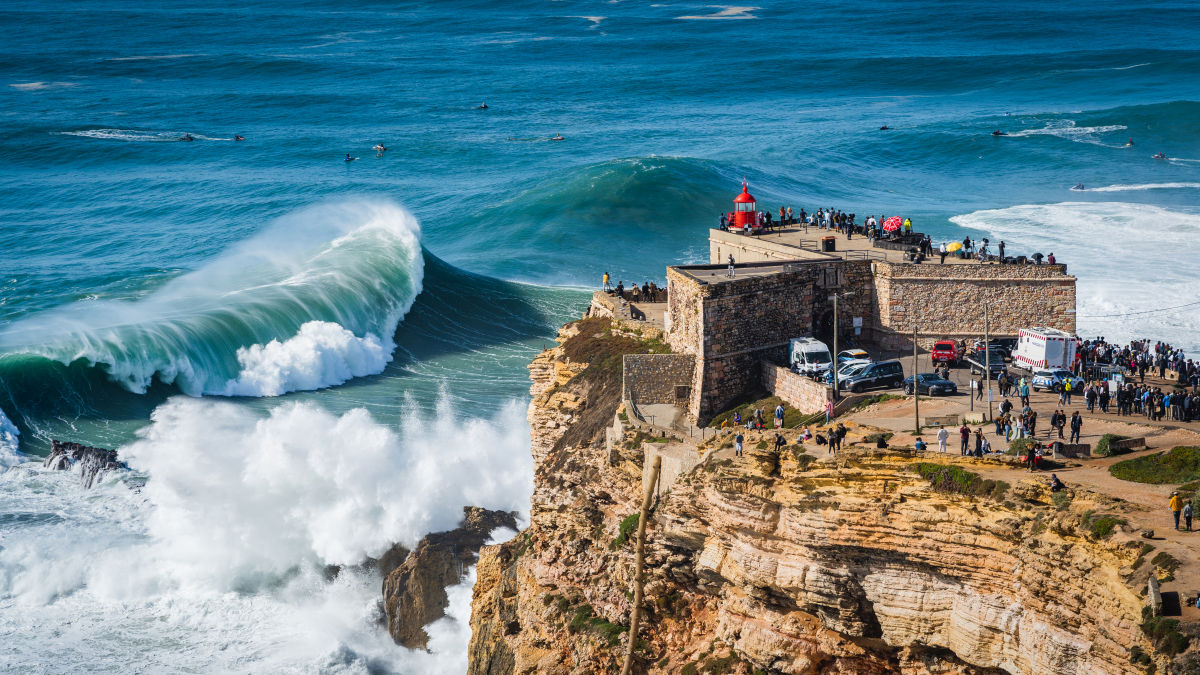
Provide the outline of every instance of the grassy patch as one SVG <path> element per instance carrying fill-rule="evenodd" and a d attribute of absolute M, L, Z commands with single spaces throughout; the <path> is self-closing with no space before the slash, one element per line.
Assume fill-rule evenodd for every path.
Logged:
<path fill-rule="evenodd" d="M 1052 493 L 1051 500 L 1053 505 L 1059 510 L 1065 510 L 1069 505 L 1071 501 L 1071 496 L 1065 489 Z"/>
<path fill-rule="evenodd" d="M 769 427 L 774 425 L 774 415 L 777 405 L 784 404 L 784 428 L 795 428 L 805 423 L 811 417 L 791 407 L 777 396 L 770 396 L 764 391 L 759 391 L 741 399 L 717 415 L 709 422 L 708 427 L 720 427 L 721 423 L 727 420 L 730 426 L 734 426 L 734 416 L 740 412 L 742 416 L 743 423 L 752 418 L 754 410 L 761 408 L 763 410 L 764 420 Z"/>
<path fill-rule="evenodd" d="M 891 439 L 894 435 L 892 432 L 876 432 L 867 435 L 863 438 L 864 442 L 874 445 L 881 439 L 886 442 Z"/>
<path fill-rule="evenodd" d="M 1024 455 L 1033 445 L 1033 440 L 1026 438 L 1018 438 L 1010 442 L 1007 454 L 1014 455 Z"/>
<path fill-rule="evenodd" d="M 1087 511 L 1080 518 L 1080 524 L 1086 530 L 1095 538 L 1100 539 L 1109 537 L 1115 530 L 1117 526 L 1127 524 L 1126 520 L 1118 517 L 1105 514 L 1098 514 L 1093 511 Z"/>
<path fill-rule="evenodd" d="M 1173 556 L 1166 552 L 1160 552 L 1151 559 L 1151 564 L 1157 568 L 1163 570 L 1165 574 L 1159 581 L 1166 582 L 1174 579 L 1174 572 L 1180 567 L 1181 563 Z"/>
<path fill-rule="evenodd" d="M 968 471 L 956 466 L 922 462 L 912 465 L 911 469 L 923 478 L 929 481 L 931 487 L 938 492 L 971 496 L 989 497 L 998 500 L 1002 499 L 1010 486 L 1007 482 L 981 478 L 978 474 Z"/>
<path fill-rule="evenodd" d="M 872 405 L 887 401 L 906 398 L 905 396 L 884 393 L 866 397 L 857 403 L 841 415 L 846 415 L 858 410 L 865 408 Z"/>
<path fill-rule="evenodd" d="M 635 513 L 624 518 L 620 523 L 618 536 L 610 543 L 610 550 L 616 550 L 623 547 L 632 537 L 636 531 L 639 519 L 639 514 Z"/>
<path fill-rule="evenodd" d="M 1109 469 L 1111 475 L 1120 479 L 1134 482 L 1154 484 L 1185 483 L 1194 491 L 1196 486 L 1189 484 L 1200 479 L 1200 447 L 1181 446 L 1166 452 L 1157 453 L 1115 463 Z"/>
<path fill-rule="evenodd" d="M 595 616 L 593 608 L 587 604 L 583 604 L 574 609 L 569 626 L 570 633 L 578 633 L 587 630 L 592 632 L 605 639 L 609 646 L 615 646 L 619 644 L 619 636 L 629 630 L 628 626 L 612 623 L 602 618 Z"/>
<path fill-rule="evenodd" d="M 1110 443 L 1114 441 L 1126 440 L 1130 437 L 1114 434 L 1105 434 L 1097 442 L 1093 454 L 1096 456 L 1105 457 L 1128 452 L 1124 450 L 1113 451 L 1110 447 Z"/>
<path fill-rule="evenodd" d="M 1152 642 L 1157 650 L 1168 657 L 1172 657 L 1184 651 L 1190 642 L 1190 638 L 1178 631 L 1180 620 L 1161 617 L 1152 617 L 1148 607 L 1143 609 L 1143 621 L 1141 625 L 1142 631 Z"/>

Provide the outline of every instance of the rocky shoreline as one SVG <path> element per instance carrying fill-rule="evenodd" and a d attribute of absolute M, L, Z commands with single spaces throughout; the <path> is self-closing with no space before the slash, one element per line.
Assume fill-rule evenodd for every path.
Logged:
<path fill-rule="evenodd" d="M 699 444 L 696 467 L 681 474 L 651 511 L 647 532 L 646 620 L 637 645 L 634 673 L 902 673 L 906 675 L 1022 673 L 1106 674 L 1178 671 L 1145 630 L 1145 580 L 1156 573 L 1136 532 L 1100 532 L 1096 519 L 1132 508 L 1120 500 L 1078 487 L 1063 499 L 1051 494 L 1044 480 L 982 481 L 956 458 L 930 459 L 905 448 L 852 450 L 834 458 L 795 443 L 775 454 L 765 439 L 749 438 L 745 457 L 732 457 L 728 432 Z M 481 548 L 473 601 L 469 674 L 617 672 L 627 646 L 634 555 L 628 536 L 639 507 L 644 458 L 661 446 L 629 423 L 619 397 L 621 355 L 653 351 L 660 343 L 612 330 L 608 319 L 589 318 L 563 327 L 558 346 L 540 353 L 530 366 L 532 401 L 528 412 L 536 470 L 530 525 L 511 541 Z"/>

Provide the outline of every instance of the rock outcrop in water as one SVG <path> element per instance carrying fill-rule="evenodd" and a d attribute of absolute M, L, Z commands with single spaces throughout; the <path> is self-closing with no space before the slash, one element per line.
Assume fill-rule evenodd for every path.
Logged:
<path fill-rule="evenodd" d="M 712 457 L 678 479 L 652 512 L 647 531 L 646 612 L 634 672 L 674 673 L 1047 674 L 1093 675 L 1144 672 L 1142 662 L 1173 673 L 1141 627 L 1145 602 L 1138 593 L 1154 570 L 1136 533 L 1098 527 L 1099 517 L 1129 507 L 1108 497 L 1076 489 L 1069 500 L 1052 498 L 1043 481 L 1021 480 L 1014 485 L 991 484 L 982 492 L 956 488 L 953 480 L 933 484 L 913 470 L 919 459 L 902 452 L 867 451 L 820 459 L 791 446 L 780 455 L 750 448 L 742 458 Z M 628 640 L 633 559 L 629 524 L 640 505 L 644 437 L 620 423 L 619 398 L 606 385 L 613 355 L 636 348 L 592 319 L 565 326 L 558 347 L 541 353 L 530 366 L 533 398 L 529 411 L 536 471 L 530 526 L 511 542 L 481 549 L 474 592 L 469 667 L 471 675 L 616 672 Z"/>
<path fill-rule="evenodd" d="M 90 488 L 109 471 L 128 469 L 127 465 L 117 459 L 117 451 L 86 446 L 77 443 L 52 440 L 51 452 L 44 461 L 43 467 L 59 470 L 67 470 L 77 466 L 80 470 L 81 480 L 85 488 Z"/>
<path fill-rule="evenodd" d="M 425 648 L 429 638 L 423 627 L 443 617 L 448 603 L 446 587 L 460 583 L 466 571 L 477 560 L 477 552 L 495 529 L 505 527 L 516 530 L 514 514 L 466 506 L 462 524 L 455 530 L 427 535 L 412 553 L 399 562 L 400 555 L 396 548 L 377 562 L 384 577 L 383 591 L 385 612 L 389 632 L 397 643 L 410 648 Z"/>

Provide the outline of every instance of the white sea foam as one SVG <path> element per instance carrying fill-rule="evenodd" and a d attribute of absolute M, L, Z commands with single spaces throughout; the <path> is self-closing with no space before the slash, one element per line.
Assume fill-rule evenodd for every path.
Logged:
<path fill-rule="evenodd" d="M 701 15 L 687 15 L 675 17 L 676 19 L 683 20 L 735 20 L 755 19 L 759 18 L 751 13 L 762 8 L 754 6 L 739 6 L 707 5 L 706 7 L 719 10 L 713 13 Z"/>
<path fill-rule="evenodd" d="M 13 83 L 9 85 L 12 88 L 23 91 L 35 91 L 56 88 L 64 88 L 78 86 L 78 83 L 68 82 L 55 82 L 35 81 L 37 82 Z"/>
<path fill-rule="evenodd" d="M 181 142 L 181 138 L 188 132 L 182 131 L 163 131 L 109 128 L 89 129 L 72 131 L 58 132 L 57 135 L 62 135 L 96 139 L 129 142 Z M 210 137 L 202 134 L 190 133 L 194 139 L 200 141 L 224 141 L 233 140 L 232 138 Z"/>
<path fill-rule="evenodd" d="M 203 56 L 205 54 L 193 53 L 179 53 L 175 54 L 151 55 L 140 55 L 110 58 L 105 60 L 109 61 L 120 62 L 145 61 L 172 60 Z"/>
<path fill-rule="evenodd" d="M 1007 133 L 1006 137 L 1013 138 L 1047 135 L 1062 138 L 1067 140 L 1109 147 L 1119 147 L 1124 144 L 1112 144 L 1101 142 L 1100 135 L 1128 129 L 1125 125 L 1106 125 L 1078 127 L 1074 120 L 1059 120 L 1048 122 L 1041 128 L 1020 130 Z"/>
<path fill-rule="evenodd" d="M 1175 189 L 1200 188 L 1200 182 L 1169 182 L 1165 183 L 1129 184 L 1118 184 L 1093 188 L 1088 188 L 1084 191 L 1097 192 L 1110 192 L 1133 191 L 1151 190 L 1160 189 Z"/>
<path fill-rule="evenodd" d="M 382 340 L 372 333 L 360 338 L 336 323 L 312 321 L 302 325 L 297 335 L 283 342 L 274 340 L 264 345 L 255 345 L 238 349 L 237 357 L 242 369 L 237 379 L 228 382 L 221 394 L 231 396 L 276 396 L 292 391 L 313 390 L 338 385 L 351 379 L 381 372 L 389 361 L 394 347 L 390 339 Z"/>
<path fill-rule="evenodd" d="M 6 415 L 0 409 L 0 471 L 24 461 L 19 450 L 19 431 Z"/>
<path fill-rule="evenodd" d="M 347 567 L 333 582 L 321 574 L 325 564 L 353 564 L 398 542 L 411 546 L 425 533 L 454 527 L 465 504 L 524 511 L 532 490 L 527 423 L 516 401 L 490 419 L 468 418 L 443 399 L 433 415 L 412 410 L 398 431 L 384 427 L 360 409 L 336 417 L 314 404 L 285 404 L 260 417 L 233 403 L 178 397 L 159 407 L 139 440 L 119 450 L 135 470 L 149 475 L 140 493 L 111 481 L 87 493 L 74 481 L 31 464 L 0 475 L 0 512 L 18 517 L 0 522 L 0 633 L 6 636 L 4 668 L 28 672 L 52 661 L 62 672 L 107 671 L 126 669 L 129 650 L 135 644 L 139 667 L 148 671 L 259 672 L 374 672 L 439 673 L 464 672 L 472 575 L 450 590 L 449 617 L 429 626 L 431 653 L 400 649 L 378 625 L 379 576 Z"/>
<path fill-rule="evenodd" d="M 1006 241 L 1008 253 L 1054 253 L 1058 261 L 1068 265 L 1068 272 L 1077 277 L 1078 333 L 1085 336 L 1103 335 L 1110 339 L 1161 338 L 1194 354 L 1200 351 L 1200 314 L 1194 307 L 1142 315 L 1113 316 L 1186 304 L 1200 295 L 1200 280 L 1190 273 L 1187 262 L 1200 253 L 1200 215 L 1143 204 L 1116 202 L 1067 202 L 1054 204 L 1024 205 L 975 212 L 950 218 L 955 224 L 980 231 L 991 239 L 993 248 L 1000 239 Z"/>

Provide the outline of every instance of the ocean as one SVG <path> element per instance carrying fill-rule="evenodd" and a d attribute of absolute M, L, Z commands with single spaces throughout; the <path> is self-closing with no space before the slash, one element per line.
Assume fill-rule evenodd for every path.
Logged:
<path fill-rule="evenodd" d="M 1200 352 L 1200 307 L 1200 283 L 1193 270 L 1200 236 L 1200 5 L 1134 1 L 1117 10 L 1082 2 L 761 3 L 757 6 L 589 1 L 391 3 L 8 2 L 0 10 L 0 479 L 0 670 L 14 672 L 463 672 L 471 578 L 452 590 L 450 617 L 433 626 L 430 652 L 396 647 L 378 623 L 379 578 L 363 570 L 325 579 L 326 564 L 348 565 L 455 524 L 464 505 L 526 510 L 533 482 L 526 421 L 527 362 L 582 310 L 604 271 L 627 283 L 665 279 L 664 266 L 706 259 L 706 233 L 745 181 L 763 205 L 906 216 L 937 240 L 1004 239 L 1011 253 L 1052 253 L 1078 277 L 1080 335 L 1160 339 Z M 86 491 L 75 478 L 39 468 L 53 438 L 118 449 L 132 469 Z"/>

